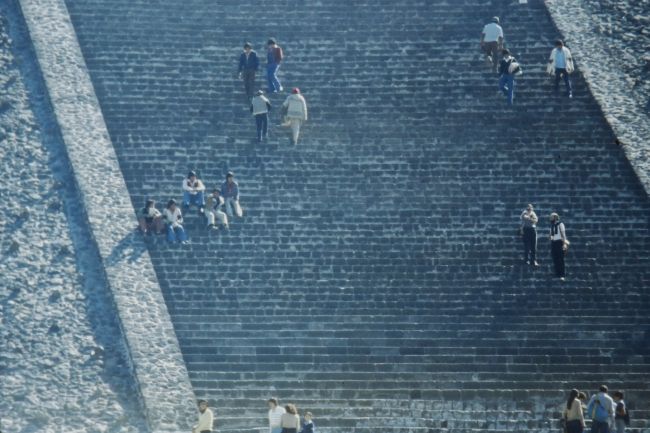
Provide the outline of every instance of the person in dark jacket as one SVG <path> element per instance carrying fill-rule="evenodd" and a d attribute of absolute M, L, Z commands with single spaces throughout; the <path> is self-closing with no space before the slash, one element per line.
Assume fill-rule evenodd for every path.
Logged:
<path fill-rule="evenodd" d="M 239 78 L 243 80 L 247 100 L 249 101 L 254 97 L 254 92 L 256 73 L 259 68 L 259 59 L 256 52 L 252 49 L 252 45 L 248 42 L 244 44 L 244 50 L 240 56 L 238 70 Z"/>
<path fill-rule="evenodd" d="M 283 50 L 277 43 L 275 39 L 269 39 L 267 42 L 267 71 L 268 89 L 268 93 L 275 93 L 282 92 L 283 88 L 277 76 L 278 71 L 283 58 Z"/>
<path fill-rule="evenodd" d="M 503 57 L 500 63 L 499 70 L 500 79 L 499 80 L 499 88 L 504 94 L 507 97 L 509 105 L 513 105 L 515 82 L 515 75 L 520 72 L 520 68 L 516 60 L 511 54 L 509 50 L 505 49 L 501 52 Z"/>
<path fill-rule="evenodd" d="M 301 430 L 300 433 L 315 433 L 315 426 L 313 420 L 313 416 L 311 412 L 306 412 L 304 415 L 304 419 L 305 421 Z"/>

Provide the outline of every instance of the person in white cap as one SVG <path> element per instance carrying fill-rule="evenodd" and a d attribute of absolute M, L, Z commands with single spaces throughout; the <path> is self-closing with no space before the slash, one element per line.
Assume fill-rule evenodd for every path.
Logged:
<path fill-rule="evenodd" d="M 503 48 L 504 35 L 502 27 L 500 25 L 499 17 L 496 16 L 492 18 L 491 22 L 485 25 L 482 32 L 480 45 L 486 56 L 486 63 L 491 65 L 492 71 L 496 73 L 499 62 L 499 54 Z"/>

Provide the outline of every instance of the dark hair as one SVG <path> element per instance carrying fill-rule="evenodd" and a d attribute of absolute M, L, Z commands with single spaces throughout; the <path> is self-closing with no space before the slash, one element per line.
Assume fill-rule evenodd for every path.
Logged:
<path fill-rule="evenodd" d="M 285 407 L 286 412 L 290 414 L 297 415 L 297 411 L 298 413 L 296 406 L 293 404 L 287 404 Z"/>
<path fill-rule="evenodd" d="M 576 389 L 572 389 L 570 392 L 567 402 L 567 409 L 571 409 L 571 407 L 574 401 L 579 395 L 579 391 Z"/>
<path fill-rule="evenodd" d="M 252 44 L 248 42 L 247 41 L 244 45 L 244 49 L 248 48 L 252 48 Z"/>
<path fill-rule="evenodd" d="M 270 398 L 268 401 L 268 403 L 272 403 L 277 406 L 278 404 L 278 400 L 275 398 Z"/>
<path fill-rule="evenodd" d="M 587 397 L 586 393 L 582 392 L 579 392 L 578 397 L 579 400 L 586 400 L 587 398 Z"/>
<path fill-rule="evenodd" d="M 166 208 L 169 209 L 172 205 L 176 205 L 176 201 L 173 199 L 172 199 L 168 201 Z"/>
<path fill-rule="evenodd" d="M 189 178 L 193 176 L 196 177 L 196 172 L 192 170 L 192 171 L 189 172 L 187 176 L 187 178 Z"/>
<path fill-rule="evenodd" d="M 599 391 L 602 392 L 607 393 L 608 391 L 608 387 L 606 385 L 602 385 L 599 387 Z"/>
<path fill-rule="evenodd" d="M 276 40 L 274 38 L 270 38 L 269 40 L 268 38 L 267 45 L 271 45 L 276 44 Z"/>
<path fill-rule="evenodd" d="M 507 49 L 503 49 L 502 51 L 502 55 L 507 55 L 511 54 L 509 50 Z"/>
<path fill-rule="evenodd" d="M 312 417 L 313 419 L 313 414 L 311 412 L 307 411 L 306 413 L 305 411 L 304 417 Z"/>
<path fill-rule="evenodd" d="M 216 187 L 212 190 L 213 193 L 216 192 L 220 193 L 220 189 Z"/>
<path fill-rule="evenodd" d="M 226 179 L 231 178 L 229 177 L 234 177 L 234 173 L 232 171 L 228 171 L 226 175 Z"/>
<path fill-rule="evenodd" d="M 205 400 L 201 399 L 202 400 L 198 400 L 198 405 L 203 404 L 203 403 L 207 405 L 209 403 Z"/>
<path fill-rule="evenodd" d="M 145 209 L 147 209 L 155 205 L 155 201 L 152 199 L 148 199 L 146 200 Z"/>
<path fill-rule="evenodd" d="M 555 46 L 561 47 L 565 45 L 564 44 L 562 40 L 561 39 L 557 39 L 555 42 Z"/>
<path fill-rule="evenodd" d="M 613 396 L 619 398 L 619 399 L 623 399 L 624 397 L 624 393 L 621 391 L 615 391 L 613 394 Z"/>

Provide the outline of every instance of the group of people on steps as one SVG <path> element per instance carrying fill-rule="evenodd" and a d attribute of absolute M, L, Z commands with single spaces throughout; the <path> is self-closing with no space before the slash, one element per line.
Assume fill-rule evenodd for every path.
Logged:
<path fill-rule="evenodd" d="M 248 107 L 255 119 L 257 134 L 257 142 L 261 143 L 269 138 L 269 117 L 272 107 L 271 102 L 261 89 L 255 91 L 256 83 L 256 74 L 260 66 L 260 60 L 251 43 L 246 41 L 243 51 L 239 56 L 238 76 L 243 81 Z M 295 86 L 282 104 L 281 125 L 291 129 L 291 144 L 297 145 L 301 127 L 308 119 L 308 113 L 306 101 L 299 88 Z M 283 93 L 284 89 L 278 77 L 278 72 L 284 57 L 283 50 L 272 37 L 267 42 L 267 54 L 266 75 L 269 94 Z"/>
<path fill-rule="evenodd" d="M 270 398 L 267 403 L 269 408 L 268 415 L 268 420 L 269 424 L 268 429 L 268 433 L 316 433 L 315 426 L 311 412 L 305 412 L 303 417 L 305 421 L 301 423 L 297 408 L 294 404 L 288 404 L 283 407 L 279 406 L 277 398 Z M 207 400 L 198 400 L 199 412 L 199 417 L 198 421 L 192 428 L 192 433 L 209 433 L 213 432 L 215 419 L 213 411 L 209 408 Z"/>
<path fill-rule="evenodd" d="M 608 387 L 605 385 L 601 385 L 598 392 L 592 396 L 587 403 L 587 395 L 575 389 L 571 390 L 565 407 L 562 413 L 562 419 L 563 429 L 565 433 L 582 433 L 586 427 L 586 423 L 585 419 L 591 419 L 591 424 L 590 429 L 591 433 L 625 433 L 626 428 L 630 423 L 630 416 L 624 398 L 624 394 L 621 390 L 613 392 L 611 398 L 608 392 Z"/>
<path fill-rule="evenodd" d="M 495 16 L 491 21 L 483 27 L 480 43 L 481 48 L 485 55 L 486 62 L 494 73 L 498 73 L 499 77 L 498 89 L 506 96 L 508 105 L 513 105 L 515 92 L 515 77 L 524 73 L 521 66 L 509 49 L 504 47 L 504 34 L 499 17 Z M 546 68 L 547 73 L 554 78 L 554 89 L 558 93 L 560 81 L 564 81 L 566 91 L 565 95 L 569 98 L 574 97 L 570 75 L 575 70 L 571 53 L 562 40 L 558 38 L 550 54 Z"/>

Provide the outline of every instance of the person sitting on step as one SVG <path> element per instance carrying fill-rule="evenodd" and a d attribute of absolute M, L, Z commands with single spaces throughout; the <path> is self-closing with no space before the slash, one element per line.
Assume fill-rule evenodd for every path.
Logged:
<path fill-rule="evenodd" d="M 208 229 L 218 230 L 217 222 L 227 229 L 229 228 L 227 214 L 223 210 L 226 202 L 220 194 L 220 190 L 218 188 L 214 188 L 211 195 L 208 197 L 207 204 L 207 209 Z"/>
<path fill-rule="evenodd" d="M 281 433 L 297 433 L 300 428 L 300 418 L 296 406 L 292 404 L 287 404 L 285 407 L 285 413 L 281 417 L 281 424 L 282 428 Z"/>
<path fill-rule="evenodd" d="M 213 431 L 214 416 L 212 411 L 208 407 L 208 402 L 205 400 L 199 400 L 198 404 L 200 413 L 198 423 L 192 427 L 192 433 L 209 433 Z"/>
<path fill-rule="evenodd" d="M 183 183 L 183 206 L 184 210 L 189 210 L 190 206 L 193 205 L 197 206 L 200 214 L 203 214 L 205 205 L 205 198 L 204 196 L 205 186 L 201 180 L 197 178 L 196 172 L 190 171 Z"/>
<path fill-rule="evenodd" d="M 177 205 L 175 200 L 171 199 L 167 204 L 164 214 L 165 221 L 167 225 L 167 239 L 170 243 L 179 242 L 183 244 L 187 243 L 187 236 L 183 226 L 183 219 L 180 208 Z"/>
<path fill-rule="evenodd" d="M 161 234 L 164 227 L 164 224 L 161 212 L 156 209 L 154 200 L 148 199 L 144 207 L 139 211 L 138 220 L 140 229 L 145 235 L 150 234 L 152 230 L 157 234 Z"/>
<path fill-rule="evenodd" d="M 243 211 L 239 203 L 239 194 L 238 183 L 234 179 L 234 172 L 229 171 L 226 176 L 226 181 L 221 186 L 221 194 L 225 201 L 226 212 L 229 217 L 233 217 L 235 215 L 241 218 L 243 215 Z"/>

